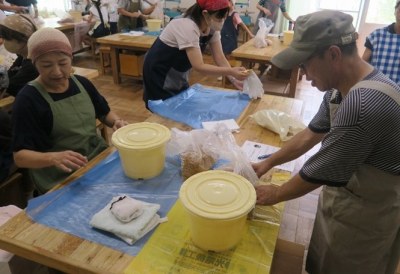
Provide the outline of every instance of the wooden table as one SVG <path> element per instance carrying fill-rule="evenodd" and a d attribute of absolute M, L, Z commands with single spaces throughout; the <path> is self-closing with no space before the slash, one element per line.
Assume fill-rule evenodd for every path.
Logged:
<path fill-rule="evenodd" d="M 271 60 L 275 55 L 279 53 L 283 50 L 287 48 L 277 37 L 267 37 L 272 41 L 272 45 L 264 48 L 256 48 L 254 45 L 254 38 L 248 41 L 236 49 L 232 52 L 231 56 L 238 60 L 243 62 L 244 66 L 247 66 L 252 63 L 264 63 L 271 64 Z M 265 93 L 284 96 L 292 98 L 296 97 L 295 96 L 296 88 L 299 77 L 299 68 L 295 66 L 291 71 L 289 87 L 282 95 L 282 93 L 267 92 Z"/>
<path fill-rule="evenodd" d="M 119 84 L 121 81 L 121 67 L 120 60 L 119 56 L 122 50 L 128 50 L 137 53 L 141 54 L 145 54 L 155 41 L 157 37 L 153 36 L 144 35 L 140 36 L 131 36 L 124 34 L 115 34 L 107 36 L 96 39 L 98 43 L 102 46 L 106 46 L 110 47 L 111 51 L 110 53 L 111 57 L 111 65 L 113 76 L 113 80 L 115 84 Z"/>
<path fill-rule="evenodd" d="M 134 257 L 93 242 L 56 230 L 34 222 L 23 211 L 0 227 L 0 249 L 4 249 L 17 255 L 60 270 L 69 273 L 122 273 Z M 252 101 L 237 120 L 242 129 L 235 136 L 239 145 L 248 140 L 279 146 L 281 142 L 277 135 L 257 125 L 248 115 L 265 108 L 273 108 L 284 111 L 296 117 L 300 117 L 303 107 L 303 102 L 299 100 L 276 96 L 266 95 L 261 99 Z M 283 241 L 278 241 L 276 248 L 289 247 L 282 250 L 276 250 L 271 273 L 301 273 L 302 257 L 304 250 L 303 246 Z M 56 187 L 56 189 L 78 178 L 112 152 L 115 148 L 108 148 L 94 159 L 85 167 L 71 175 L 62 185 Z M 153 115 L 145 121 L 162 123 L 168 127 L 175 127 L 183 129 L 190 129 L 181 124 L 156 115 Z M 284 272 L 281 267 L 292 267 L 290 272 Z"/>

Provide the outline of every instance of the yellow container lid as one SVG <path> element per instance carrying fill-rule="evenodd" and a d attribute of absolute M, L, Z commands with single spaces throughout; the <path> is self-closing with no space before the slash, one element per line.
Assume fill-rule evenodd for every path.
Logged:
<path fill-rule="evenodd" d="M 205 218 L 222 220 L 236 218 L 244 215 L 251 211 L 254 207 L 256 202 L 256 193 L 253 185 L 248 180 L 241 176 L 234 173 L 220 170 L 213 170 L 199 173 L 191 177 L 184 182 L 180 189 L 179 197 L 186 209 L 192 213 Z"/>
<path fill-rule="evenodd" d="M 134 149 L 140 150 L 145 149 L 153 148 L 164 144 L 170 139 L 171 135 L 170 130 L 166 127 L 157 123 L 141 122 L 127 125 L 115 131 L 112 136 L 112 142 L 117 148 Z"/>

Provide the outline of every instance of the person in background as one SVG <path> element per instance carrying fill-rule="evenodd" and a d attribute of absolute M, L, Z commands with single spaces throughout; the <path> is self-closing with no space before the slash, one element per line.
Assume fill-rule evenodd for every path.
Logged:
<path fill-rule="evenodd" d="M 89 15 L 90 13 L 89 11 L 92 5 L 90 0 L 84 0 L 86 4 L 83 11 L 82 12 L 82 16 Z"/>
<path fill-rule="evenodd" d="M 7 179 L 12 172 L 13 163 L 13 159 L 11 145 L 11 118 L 9 114 L 1 109 L 0 110 L 0 183 Z"/>
<path fill-rule="evenodd" d="M 203 73 L 213 75 L 225 75 L 238 88 L 242 88 L 238 80 L 242 81 L 249 75 L 244 67 L 231 67 L 222 51 L 220 31 L 229 10 L 229 0 L 197 0 L 197 2 L 188 9 L 182 18 L 178 18 L 171 21 L 162 32 L 147 53 L 145 57 L 143 69 L 143 75 L 144 93 L 143 98 L 147 106 L 148 100 L 166 99 L 180 93 L 189 87 L 188 77 L 191 68 Z M 207 45 L 209 44 L 214 61 L 216 65 L 204 64 L 202 53 Z"/>
<path fill-rule="evenodd" d="M 87 39 L 85 39 L 85 44 L 90 44 L 90 37 L 98 38 L 101 37 L 106 36 L 110 34 L 109 21 L 108 6 L 109 2 L 107 1 L 95 0 L 91 0 L 92 4 L 91 8 L 89 10 L 89 15 L 83 19 L 91 24 L 94 24 L 92 29 L 89 31 Z"/>
<path fill-rule="evenodd" d="M 118 12 L 118 0 L 103 0 L 102 2 L 105 4 L 107 4 L 108 10 L 108 15 L 110 28 L 111 34 L 119 33 L 118 32 L 118 21 L 119 17 Z"/>
<path fill-rule="evenodd" d="M 15 97 L 19 91 L 30 81 L 34 79 L 39 75 L 36 69 L 33 65 L 30 59 L 27 58 L 28 53 L 27 42 L 30 36 L 38 29 L 29 16 L 20 14 L 8 15 L 4 20 L 0 22 L 0 37 L 4 39 L 4 46 L 7 51 L 17 54 L 17 58 L 9 69 L 8 72 L 9 83 L 6 89 L 6 93 Z"/>
<path fill-rule="evenodd" d="M 398 49 L 400 48 L 400 1 L 396 2 L 394 14 L 397 21 L 390 25 L 373 31 L 366 39 L 364 52 L 362 58 L 381 71 L 398 84 L 400 84 L 400 54 Z"/>
<path fill-rule="evenodd" d="M 164 16 L 163 9 L 162 5 L 159 0 L 142 0 L 140 9 L 142 13 L 147 14 L 147 11 L 152 10 L 151 13 L 148 13 L 148 18 L 151 19 L 155 19 L 164 20 Z"/>
<path fill-rule="evenodd" d="M 256 34 L 259 28 L 259 24 L 258 23 L 260 18 L 266 18 L 270 19 L 275 25 L 278 14 L 278 9 L 280 9 L 284 17 L 291 22 L 295 22 L 294 21 L 288 13 L 286 9 L 286 7 L 285 0 L 261 0 L 257 3 L 256 8 L 260 11 L 257 17 L 256 21 L 254 25 L 254 29 L 253 33 Z M 274 29 L 271 29 L 271 33 L 272 31 Z"/>
<path fill-rule="evenodd" d="M 0 0 L 0 10 L 3 11 L 8 11 L 18 13 L 23 13 L 27 11 L 26 7 L 13 5 L 6 5 L 3 0 Z M 0 19 L 3 19 L 4 15 L 5 16 L 4 12 L 1 13 L 3 13 Z"/>
<path fill-rule="evenodd" d="M 263 185 L 256 187 L 257 204 L 270 205 L 302 196 L 322 186 L 305 268 L 311 274 L 361 273 L 366 274 L 379 273 L 394 274 L 399 261 L 400 253 L 400 142 L 400 87 L 386 76 L 361 58 L 357 51 L 356 40 L 358 36 L 352 23 L 353 18 L 349 15 L 338 11 L 326 10 L 299 17 L 294 30 L 294 38 L 289 47 L 272 58 L 272 63 L 281 68 L 287 69 L 299 66 L 314 87 L 326 92 L 319 110 L 306 129 L 296 135 L 278 151 L 265 160 L 253 166 L 259 177 L 275 166 L 296 159 L 321 141 L 321 147 L 318 152 L 306 161 L 299 173 L 281 186 Z"/>
<path fill-rule="evenodd" d="M 154 10 L 155 6 L 151 6 L 150 8 L 146 10 L 142 13 L 140 10 L 140 2 L 143 0 L 118 0 L 118 12 L 119 16 L 118 23 L 118 32 L 128 32 L 137 28 L 143 27 L 143 20 L 147 20 L 147 14 L 150 14 Z"/>
<path fill-rule="evenodd" d="M 289 22 L 293 23 L 294 21 L 290 16 L 287 11 L 286 8 L 285 0 L 261 0 L 257 3 L 256 8 L 260 11 L 255 22 L 254 27 L 253 33 L 256 34 L 259 29 L 259 19 L 262 18 L 266 18 L 270 19 L 275 25 L 278 15 L 278 10 L 280 9 L 283 15 Z M 267 66 L 264 64 L 260 64 L 258 70 L 259 68 L 259 76 L 263 75 L 266 70 Z M 272 32 L 274 28 L 274 27 L 269 31 Z"/>
<path fill-rule="evenodd" d="M 88 79 L 77 75 L 71 75 L 72 49 L 68 39 L 61 31 L 51 28 L 42 28 L 34 33 L 28 41 L 28 55 L 39 72 L 39 76 L 23 88 L 18 95 L 13 106 L 13 144 L 14 160 L 17 166 L 29 169 L 29 173 L 38 194 L 45 193 L 76 170 L 83 166 L 107 147 L 106 142 L 96 133 L 96 118 L 115 130 L 128 124 L 110 109 L 107 102 Z"/>
<path fill-rule="evenodd" d="M 7 2 L 11 4 L 13 6 L 24 7 L 25 9 L 23 10 L 27 12 L 25 13 L 33 14 L 34 16 L 34 18 L 38 18 L 39 15 L 38 10 L 37 4 L 37 0 L 7 0 Z M 33 7 L 33 11 L 32 13 L 32 9 Z"/>
<path fill-rule="evenodd" d="M 250 38 L 254 37 L 253 33 L 248 29 L 241 19 L 239 14 L 234 10 L 235 6 L 235 0 L 229 0 L 229 12 L 221 31 L 221 42 L 223 51 L 225 55 L 229 55 L 233 50 L 237 48 L 238 26 L 240 26 L 247 33 Z"/>

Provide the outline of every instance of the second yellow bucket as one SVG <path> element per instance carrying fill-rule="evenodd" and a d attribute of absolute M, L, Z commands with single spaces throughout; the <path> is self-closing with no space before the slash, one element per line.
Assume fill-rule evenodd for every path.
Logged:
<path fill-rule="evenodd" d="M 190 231 L 192 240 L 195 245 L 204 250 L 217 251 L 224 251 L 233 247 L 238 244 L 242 237 L 244 230 L 248 213 L 254 208 L 256 200 L 256 193 L 254 187 L 248 180 L 241 176 L 234 173 L 220 170 L 202 172 L 192 176 L 183 183 L 180 190 L 179 196 L 182 203 L 187 212 L 190 225 Z"/>
<path fill-rule="evenodd" d="M 165 162 L 165 156 L 166 144 L 169 140 L 171 136 L 170 130 L 165 126 L 155 123 L 141 122 L 143 123 L 135 123 L 123 127 L 114 132 L 112 136 L 112 144 L 118 149 L 125 174 L 129 177 L 135 179 L 148 179 L 156 176 L 160 174 L 164 168 Z"/>
<path fill-rule="evenodd" d="M 159 19 L 147 19 L 146 22 L 148 27 L 148 31 L 151 32 L 156 32 L 161 30 L 161 25 L 162 21 Z"/>

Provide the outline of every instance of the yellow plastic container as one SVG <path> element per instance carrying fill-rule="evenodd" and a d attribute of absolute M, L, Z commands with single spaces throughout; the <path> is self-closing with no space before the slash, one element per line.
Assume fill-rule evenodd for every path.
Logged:
<path fill-rule="evenodd" d="M 287 46 L 290 45 L 293 39 L 294 33 L 294 31 L 293 31 L 287 30 L 289 31 L 284 31 L 283 34 L 283 44 Z"/>
<path fill-rule="evenodd" d="M 179 195 L 181 201 L 188 214 L 190 225 L 190 231 L 192 240 L 195 245 L 203 250 L 220 252 L 230 249 L 240 242 L 246 222 L 247 214 L 254 208 L 256 200 L 256 193 L 254 187 L 248 180 L 241 176 L 234 173 L 220 170 L 200 172 L 186 180 L 181 187 Z"/>
<path fill-rule="evenodd" d="M 165 164 L 165 154 L 166 144 L 171 136 L 170 130 L 165 126 L 155 123 L 141 122 L 143 123 L 135 123 L 123 127 L 114 132 L 112 136 L 112 144 L 118 149 L 125 174 L 129 177 L 135 179 L 148 179 L 156 176 L 160 174 L 164 168 Z"/>
<path fill-rule="evenodd" d="M 162 21 L 159 19 L 147 19 L 146 21 L 149 33 L 150 32 L 156 32 L 161 30 L 161 25 Z"/>

